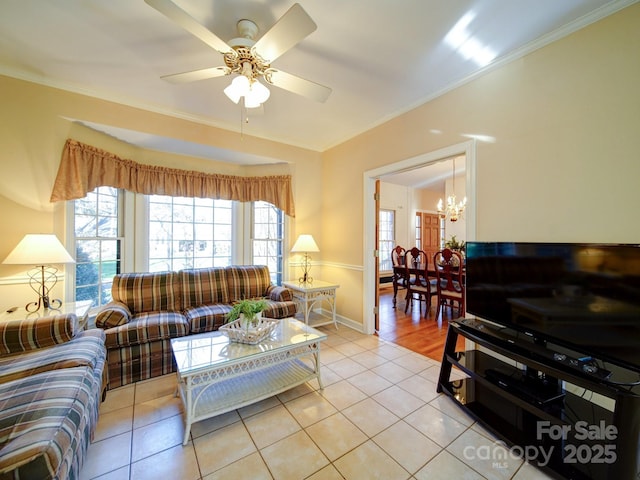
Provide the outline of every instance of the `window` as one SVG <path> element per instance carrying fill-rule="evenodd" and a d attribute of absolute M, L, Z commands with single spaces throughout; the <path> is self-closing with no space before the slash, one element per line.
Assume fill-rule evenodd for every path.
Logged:
<path fill-rule="evenodd" d="M 253 202 L 253 208 L 252 259 L 252 263 L 258 265 L 268 265 L 272 282 L 278 285 L 282 283 L 283 275 L 284 212 L 268 202 Z"/>
<path fill-rule="evenodd" d="M 391 251 L 395 245 L 395 212 L 392 210 L 381 209 L 379 213 L 379 271 L 391 271 L 392 269 Z"/>
<path fill-rule="evenodd" d="M 68 270 L 67 297 L 77 300 L 92 299 L 96 308 L 110 301 L 113 276 L 118 273 L 132 271 L 176 271 L 187 268 L 221 267 L 233 264 L 247 264 L 268 265 L 273 283 L 282 284 L 284 270 L 285 216 L 283 211 L 266 202 L 254 202 L 243 204 L 235 201 L 150 195 L 136 195 L 109 187 L 100 187 L 83 198 L 68 203 L 70 221 L 69 236 L 73 239 L 77 262 L 75 272 Z M 125 228 L 129 235 L 124 236 Z"/>
<path fill-rule="evenodd" d="M 149 224 L 148 233 L 148 271 L 176 271 L 187 268 L 200 268 L 214 266 L 222 267 L 232 264 L 233 220 L 233 201 L 198 198 L 188 198 L 153 195 L 148 197 Z"/>
<path fill-rule="evenodd" d="M 122 205 L 122 192 L 112 187 L 99 187 L 84 198 L 73 201 L 73 223 L 75 242 L 76 261 L 75 270 L 75 300 L 93 300 L 93 307 L 104 305 L 111 300 L 111 290 L 112 278 L 116 273 L 120 273 L 121 265 L 122 227 L 121 217 Z"/>
<path fill-rule="evenodd" d="M 268 266 L 274 283 L 281 284 L 283 268 L 284 214 L 281 210 L 266 202 L 253 202 L 240 209 L 241 204 L 235 201 L 198 198 L 185 198 L 153 195 L 147 197 L 148 203 L 148 271 L 180 270 L 187 268 L 221 267 L 233 264 L 259 264 Z M 244 226 L 243 217 L 248 219 L 248 224 Z"/>

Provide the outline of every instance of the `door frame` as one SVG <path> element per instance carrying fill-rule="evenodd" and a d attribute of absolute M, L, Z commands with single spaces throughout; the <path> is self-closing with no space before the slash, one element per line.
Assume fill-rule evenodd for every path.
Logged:
<path fill-rule="evenodd" d="M 374 253 L 378 247 L 375 243 L 376 233 L 375 203 L 374 198 L 376 181 L 385 175 L 418 168 L 455 156 L 464 155 L 466 160 L 465 182 L 468 204 L 465 210 L 466 232 L 466 240 L 475 240 L 476 232 L 476 140 L 470 140 L 374 169 L 365 171 L 363 175 L 364 187 L 363 212 L 364 216 L 363 239 L 364 256 L 363 281 L 363 331 L 367 334 L 373 334 L 375 330 L 375 319 L 374 314 L 375 296 L 378 286 L 375 274 L 377 258 Z"/>
<path fill-rule="evenodd" d="M 375 226 L 375 247 L 377 254 L 375 255 L 374 270 L 374 276 L 376 280 L 376 285 L 378 285 L 379 273 L 379 259 L 380 253 L 378 249 L 380 237 L 379 234 L 379 226 L 380 204 L 381 199 L 380 196 L 380 189 L 381 183 L 378 178 L 375 182 L 374 206 L 375 210 L 374 216 Z M 376 287 L 374 294 L 374 330 L 379 331 L 379 289 Z"/>

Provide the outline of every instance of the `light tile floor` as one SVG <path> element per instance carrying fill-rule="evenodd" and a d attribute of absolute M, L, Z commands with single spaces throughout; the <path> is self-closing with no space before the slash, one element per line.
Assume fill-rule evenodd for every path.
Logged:
<path fill-rule="evenodd" d="M 404 348 L 341 326 L 338 331 L 331 327 L 321 327 L 329 336 L 321 351 L 323 390 L 314 381 L 258 403 L 193 425 L 190 443 L 182 447 L 183 425 L 181 400 L 174 396 L 177 378 L 173 374 L 111 390 L 101 408 L 98 426 L 81 473 L 81 480 L 143 480 L 178 479 L 183 480 L 301 479 L 324 480 L 419 479 L 489 479 L 536 480 L 550 478 L 535 468 L 506 452 L 484 428 L 477 424 L 447 397 L 435 392 L 440 363 Z M 505 461 L 474 458 L 473 452 L 500 451 L 501 447 Z"/>

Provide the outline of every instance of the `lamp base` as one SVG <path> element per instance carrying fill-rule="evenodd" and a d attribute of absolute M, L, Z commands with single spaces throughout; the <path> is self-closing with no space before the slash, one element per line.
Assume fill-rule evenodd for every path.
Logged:
<path fill-rule="evenodd" d="M 309 273 L 311 266 L 311 258 L 308 253 L 304 253 L 303 261 L 302 265 L 303 269 L 303 276 L 298 279 L 301 284 L 307 284 L 313 282 L 313 278 L 311 277 Z"/>
<path fill-rule="evenodd" d="M 37 301 L 31 302 L 24 307 L 27 312 L 37 312 L 40 308 L 58 310 L 62 305 L 62 301 L 59 299 L 51 299 L 47 296 L 44 297 L 40 296 Z"/>
<path fill-rule="evenodd" d="M 34 312 L 42 308 L 47 309 L 52 308 L 56 309 L 62 307 L 62 301 L 59 299 L 49 299 L 49 292 L 57 284 L 57 268 L 51 266 L 39 265 L 29 271 L 28 274 L 30 278 L 29 283 L 30 287 L 38 294 L 38 300 L 27 304 L 24 308 L 29 312 Z M 50 284 L 47 287 L 47 281 Z"/>
<path fill-rule="evenodd" d="M 313 283 L 313 278 L 307 273 L 306 273 L 301 277 L 299 279 L 299 283 L 302 284 L 309 284 Z"/>

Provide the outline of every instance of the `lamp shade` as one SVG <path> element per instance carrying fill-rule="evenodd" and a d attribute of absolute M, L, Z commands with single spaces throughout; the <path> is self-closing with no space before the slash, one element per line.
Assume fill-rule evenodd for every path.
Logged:
<path fill-rule="evenodd" d="M 225 95 L 232 101 L 237 104 L 241 98 L 244 98 L 244 106 L 247 108 L 255 108 L 260 107 L 262 103 L 266 102 L 270 95 L 270 90 L 256 79 L 250 79 L 243 74 L 238 76 L 232 80 L 231 84 L 224 89 Z"/>
<path fill-rule="evenodd" d="M 2 263 L 4 264 L 35 265 L 60 264 L 67 263 L 75 263 L 75 261 L 54 234 L 27 234 L 13 250 L 9 254 Z"/>
<path fill-rule="evenodd" d="M 257 80 L 254 80 L 250 85 L 249 89 L 245 96 L 245 106 L 248 108 L 257 108 L 269 98 L 270 94 L 269 89 L 262 84 Z"/>
<path fill-rule="evenodd" d="M 237 104 L 239 101 L 240 97 L 245 96 L 249 91 L 250 86 L 249 79 L 243 75 L 239 75 L 233 79 L 230 85 L 224 89 L 224 92 L 228 98 L 232 101 Z"/>
<path fill-rule="evenodd" d="M 291 250 L 292 253 L 303 252 L 319 252 L 319 249 L 311 234 L 301 234 L 296 241 L 294 245 Z"/>

